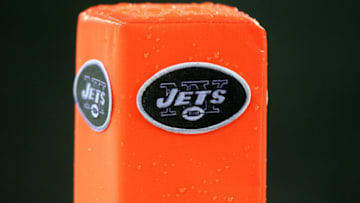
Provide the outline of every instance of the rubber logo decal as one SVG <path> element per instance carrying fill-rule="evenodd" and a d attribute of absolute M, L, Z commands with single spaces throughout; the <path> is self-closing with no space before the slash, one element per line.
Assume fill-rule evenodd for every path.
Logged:
<path fill-rule="evenodd" d="M 110 82 L 103 64 L 97 60 L 89 60 L 82 66 L 75 79 L 73 92 L 75 100 L 80 111 L 82 115 L 88 124 L 96 131 L 101 131 L 105 130 L 109 123 L 110 118 L 111 114 L 112 102 Z"/>
<path fill-rule="evenodd" d="M 249 86 L 243 78 L 236 73 L 224 67 L 210 63 L 198 62 L 190 62 L 171 66 L 160 71 L 143 84 L 137 95 L 137 106 L 142 115 L 151 123 L 167 131 L 186 134 L 193 134 L 209 132 L 230 123 L 241 115 L 245 110 L 249 104 L 251 95 Z"/>

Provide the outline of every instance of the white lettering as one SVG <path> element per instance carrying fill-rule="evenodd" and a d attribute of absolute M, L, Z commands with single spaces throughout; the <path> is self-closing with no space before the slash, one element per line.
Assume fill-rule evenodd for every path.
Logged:
<path fill-rule="evenodd" d="M 190 104 L 189 100 L 191 99 L 190 95 L 193 95 L 194 92 L 180 92 L 175 102 L 174 106 L 177 106 L 186 105 Z"/>
<path fill-rule="evenodd" d="M 226 90 L 220 89 L 216 90 L 212 93 L 213 100 L 212 98 L 210 101 L 210 103 L 215 104 L 220 104 L 224 102 L 225 98 L 226 97 L 222 95 L 226 94 Z"/>
<path fill-rule="evenodd" d="M 98 104 L 100 102 L 101 105 L 104 105 L 106 101 L 105 100 L 105 96 L 106 96 L 105 92 L 102 91 L 98 89 L 91 87 L 91 83 L 87 83 L 86 86 L 86 88 L 81 91 L 81 93 L 82 99 L 87 100 L 94 101 L 94 103 Z"/>
<path fill-rule="evenodd" d="M 106 96 L 105 92 L 101 92 L 100 99 L 100 103 L 103 107 L 105 103 L 105 94 Z"/>
<path fill-rule="evenodd" d="M 89 91 L 91 87 L 91 85 L 92 84 L 88 83 L 87 82 L 86 89 L 83 89 L 81 93 L 82 99 L 86 100 L 89 94 Z"/>
<path fill-rule="evenodd" d="M 165 102 L 165 98 L 158 98 L 156 102 L 157 107 L 160 108 L 166 108 L 170 106 L 173 102 L 178 91 L 178 89 L 176 88 L 172 88 L 174 89 L 171 89 L 170 93 L 166 101 Z"/>
<path fill-rule="evenodd" d="M 94 88 L 90 88 L 90 90 L 88 98 L 90 100 L 94 100 L 94 91 L 95 89 Z"/>
<path fill-rule="evenodd" d="M 203 105 L 204 102 L 207 95 L 211 93 L 211 91 L 209 90 L 204 90 L 202 91 L 196 91 L 195 94 L 197 94 L 197 97 L 195 101 L 195 105 Z"/>
<path fill-rule="evenodd" d="M 99 101 L 99 99 L 101 91 L 97 89 L 95 90 L 96 92 L 95 99 L 95 103 L 98 103 Z"/>

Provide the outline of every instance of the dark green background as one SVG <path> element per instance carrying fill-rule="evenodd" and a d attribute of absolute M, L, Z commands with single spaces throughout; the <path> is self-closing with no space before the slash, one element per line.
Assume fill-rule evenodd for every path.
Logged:
<path fill-rule="evenodd" d="M 269 113 L 268 186 L 268 203 L 329 203 L 358 202 L 360 174 L 359 153 L 360 137 L 359 98 L 360 100 L 359 23 L 358 6 L 355 1 L 344 0 L 340 1 L 312 0 L 293 1 L 249 0 L 221 1 L 235 6 L 259 20 L 266 29 L 269 37 L 269 90 L 270 96 Z M 77 14 L 89 6 L 101 3 L 112 3 L 116 1 L 75 0 L 47 1 L 27 1 L 1 1 L 1 8 L 1 90 L 1 172 L 1 190 L 0 201 L 6 203 L 72 203 L 73 121 L 74 102 L 72 96 L 72 88 L 74 76 L 75 46 L 75 37 Z"/>
<path fill-rule="evenodd" d="M 110 81 L 107 80 L 107 76 L 102 67 L 97 64 L 93 64 L 89 65 L 82 64 L 81 73 L 77 72 L 77 85 L 74 80 L 74 86 L 76 86 L 76 96 L 77 104 L 84 118 L 91 127 L 98 130 L 101 129 L 100 132 L 107 127 L 108 123 L 108 119 L 111 113 L 112 112 L 108 110 L 113 107 L 110 105 L 111 87 L 109 88 Z M 87 84 L 93 79 L 97 79 L 104 83 L 105 87 L 103 90 L 101 85 L 100 88 L 95 86 L 95 89 L 101 90 L 105 93 L 104 100 L 104 105 L 101 105 L 101 96 L 99 95 L 97 106 L 99 107 L 98 111 L 103 111 L 103 114 L 99 113 L 99 116 L 96 118 L 93 117 L 91 111 L 92 113 L 91 105 L 96 104 L 95 99 L 93 100 L 87 99 L 83 99 L 82 92 L 87 88 Z M 90 107 L 90 109 L 86 109 L 85 106 L 86 102 Z M 86 80 L 84 79 L 85 76 L 88 76 L 92 79 Z M 92 88 L 94 83 L 90 83 Z M 102 62 L 96 61 L 100 63 Z M 96 96 L 93 97 L 96 98 Z M 75 102 L 75 97 L 74 100 Z"/>

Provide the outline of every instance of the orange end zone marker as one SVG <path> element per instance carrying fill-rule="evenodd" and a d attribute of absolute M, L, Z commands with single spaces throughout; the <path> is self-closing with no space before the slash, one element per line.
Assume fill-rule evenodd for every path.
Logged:
<path fill-rule="evenodd" d="M 76 76 L 74 84 L 74 95 L 76 103 L 75 118 L 75 144 L 74 199 L 75 203 L 103 202 L 108 203 L 185 203 L 233 202 L 248 203 L 264 203 L 266 199 L 266 124 L 267 102 L 267 46 L 265 30 L 252 18 L 232 7 L 212 3 L 194 4 L 132 4 L 123 3 L 115 5 L 102 5 L 89 8 L 79 15 L 77 38 L 76 63 Z"/>

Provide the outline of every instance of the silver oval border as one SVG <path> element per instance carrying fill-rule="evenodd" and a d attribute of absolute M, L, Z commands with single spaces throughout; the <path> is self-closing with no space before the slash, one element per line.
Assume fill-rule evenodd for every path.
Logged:
<path fill-rule="evenodd" d="M 81 108 L 81 107 L 78 106 L 78 108 L 80 111 L 82 115 L 82 116 L 90 127 L 94 130 L 98 132 L 102 132 L 103 131 L 107 128 L 110 121 L 112 110 L 112 92 L 109 78 L 103 63 L 98 60 L 94 59 L 91 59 L 84 63 L 76 75 L 74 82 L 73 89 L 73 94 L 76 105 L 78 105 L 78 99 L 77 101 L 76 91 L 79 78 L 79 76 L 85 69 L 87 67 L 91 65 L 98 65 L 103 73 L 105 77 L 106 81 L 107 86 L 108 84 L 109 96 L 109 105 L 108 114 L 104 124 L 100 126 L 96 126 L 91 123 L 87 118 Z"/>
<path fill-rule="evenodd" d="M 239 75 L 235 72 L 227 68 L 215 64 L 204 62 L 186 62 L 170 66 L 158 72 L 146 81 L 141 87 L 138 92 L 136 101 L 138 109 L 144 118 L 154 125 L 167 131 L 176 133 L 189 134 L 199 134 L 209 132 L 217 129 L 226 125 L 230 123 L 240 116 L 247 108 L 250 102 L 251 98 L 251 93 L 250 88 L 246 81 Z M 153 82 L 162 76 L 168 73 L 179 69 L 183 69 L 192 67 L 194 66 L 203 68 L 216 70 L 222 72 L 231 76 L 240 82 L 243 86 L 247 95 L 245 102 L 241 109 L 229 118 L 217 124 L 213 125 L 203 128 L 194 129 L 190 129 L 171 127 L 161 123 L 155 120 L 149 115 L 147 113 L 144 109 L 142 105 L 142 96 L 146 88 Z"/>

